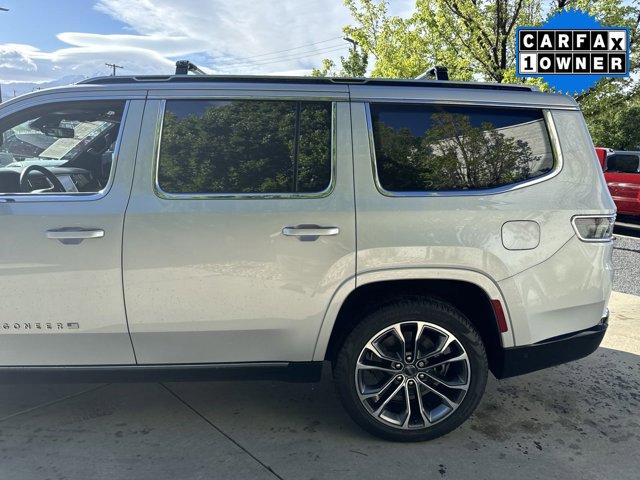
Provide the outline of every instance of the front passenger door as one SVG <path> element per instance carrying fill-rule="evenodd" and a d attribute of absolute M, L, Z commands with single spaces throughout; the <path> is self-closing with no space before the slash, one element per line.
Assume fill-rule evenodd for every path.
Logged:
<path fill-rule="evenodd" d="M 2 227 L 0 244 L 0 366 L 61 366 L 135 363 L 124 311 L 122 284 L 121 249 L 124 210 L 129 197 L 138 132 L 144 106 L 144 101 L 107 100 L 59 101 L 52 95 L 47 103 L 28 108 L 16 108 L 0 117 L 3 144 L 0 148 L 0 223 Z"/>

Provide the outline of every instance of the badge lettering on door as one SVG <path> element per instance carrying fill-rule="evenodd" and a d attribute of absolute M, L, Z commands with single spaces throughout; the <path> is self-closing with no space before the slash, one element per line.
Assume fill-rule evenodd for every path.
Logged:
<path fill-rule="evenodd" d="M 1 324 L 0 333 L 9 331 L 14 332 L 18 331 L 31 332 L 50 332 L 68 330 L 77 330 L 81 328 L 78 322 L 71 322 L 67 323 L 53 322 L 5 322 Z"/>

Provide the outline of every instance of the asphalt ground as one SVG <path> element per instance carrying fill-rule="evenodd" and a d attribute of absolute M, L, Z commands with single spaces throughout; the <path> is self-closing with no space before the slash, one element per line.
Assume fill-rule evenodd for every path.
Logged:
<path fill-rule="evenodd" d="M 614 244 L 613 261 L 615 270 L 613 286 L 614 291 L 640 296 L 640 227 L 638 230 L 622 229 L 616 229 Z"/>
<path fill-rule="evenodd" d="M 320 384 L 291 384 L 261 381 L 205 383 L 73 385 L 0 385 L 0 480 L 205 479 L 448 479 L 592 479 L 638 480 L 640 462 L 640 297 L 616 293 L 612 295 L 610 328 L 600 349 L 583 360 L 500 382 L 490 378 L 483 401 L 469 421 L 449 435 L 427 443 L 411 444 L 389 443 L 370 436 L 353 424 L 339 403 L 328 371 Z"/>

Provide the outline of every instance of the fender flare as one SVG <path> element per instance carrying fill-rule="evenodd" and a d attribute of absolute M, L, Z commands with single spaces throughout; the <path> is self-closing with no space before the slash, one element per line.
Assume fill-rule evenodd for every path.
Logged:
<path fill-rule="evenodd" d="M 508 306 L 504 299 L 504 295 L 496 282 L 489 276 L 479 271 L 454 268 L 425 268 L 392 269 L 372 271 L 358 274 L 355 282 L 344 282 L 334 294 L 326 311 L 317 337 L 313 355 L 313 361 L 323 361 L 326 353 L 334 326 L 341 308 L 348 296 L 362 286 L 373 283 L 403 280 L 442 280 L 463 281 L 475 285 L 483 290 L 491 300 L 499 300 L 502 304 L 508 328 L 507 332 L 501 334 L 503 348 L 513 347 L 515 343 L 512 324 Z"/>

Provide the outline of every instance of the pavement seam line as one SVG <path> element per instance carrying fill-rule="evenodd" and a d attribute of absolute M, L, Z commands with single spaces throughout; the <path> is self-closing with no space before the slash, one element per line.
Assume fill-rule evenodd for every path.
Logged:
<path fill-rule="evenodd" d="M 280 480 L 284 480 L 284 478 L 274 471 L 272 467 L 268 466 L 253 454 L 246 448 L 216 425 L 204 415 L 177 394 L 163 383 L 159 384 L 164 388 L 173 396 L 184 405 L 213 428 L 248 455 L 255 461 Z"/>
<path fill-rule="evenodd" d="M 110 384 L 101 384 L 101 385 L 77 392 L 39 405 L 14 413 L 4 417 L 0 418 L 0 422 L 2 422 L 15 417 L 43 408 L 62 402 L 66 400 L 78 397 L 87 393 L 89 393 L 104 387 L 108 386 Z"/>

